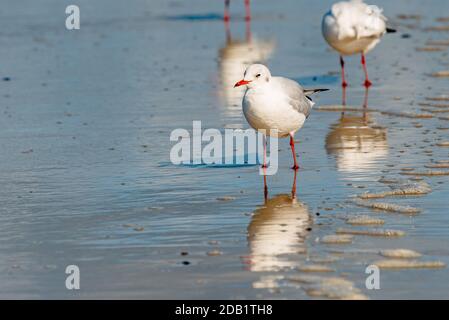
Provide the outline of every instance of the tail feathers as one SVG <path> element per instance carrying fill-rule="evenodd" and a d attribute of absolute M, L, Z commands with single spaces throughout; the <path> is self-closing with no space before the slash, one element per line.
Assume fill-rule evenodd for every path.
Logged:
<path fill-rule="evenodd" d="M 395 29 L 387 27 L 386 30 L 387 33 L 395 33 L 398 31 Z"/>
<path fill-rule="evenodd" d="M 304 89 L 304 93 L 306 96 L 309 95 L 319 92 L 329 91 L 329 89 L 321 88 L 317 88 L 319 89 Z"/>
<path fill-rule="evenodd" d="M 309 95 L 313 94 L 318 92 L 329 91 L 329 89 L 321 88 L 317 88 L 319 89 L 304 89 L 304 93 L 307 99 L 308 99 L 310 104 L 310 108 L 312 108 L 315 104 L 312 99 Z M 308 115 L 305 117 L 308 118 Z"/>

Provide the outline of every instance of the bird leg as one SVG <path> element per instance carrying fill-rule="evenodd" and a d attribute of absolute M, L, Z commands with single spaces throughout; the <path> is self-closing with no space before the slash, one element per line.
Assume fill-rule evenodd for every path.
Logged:
<path fill-rule="evenodd" d="M 341 114 L 342 119 L 344 117 L 346 102 L 346 89 L 348 85 L 346 81 L 345 81 L 344 62 L 343 58 L 344 57 L 340 56 L 340 61 L 342 72 L 342 102 L 343 110 Z"/>
<path fill-rule="evenodd" d="M 264 175 L 264 200 L 267 201 L 268 199 L 268 190 L 267 181 L 267 177 L 268 176 Z"/>
<path fill-rule="evenodd" d="M 365 79 L 364 86 L 367 88 L 371 86 L 372 84 L 368 77 L 367 67 L 366 65 L 366 61 L 364 53 L 362 53 L 361 56 L 361 61 L 364 71 L 365 75 Z"/>
<path fill-rule="evenodd" d="M 345 88 L 349 85 L 348 84 L 345 79 L 345 72 L 344 67 L 345 63 L 343 58 L 344 57 L 340 55 L 340 59 L 341 71 L 342 84 L 341 84 L 343 88 Z"/>
<path fill-rule="evenodd" d="M 266 167 L 267 169 L 266 160 L 266 153 L 267 141 L 265 135 L 263 135 L 264 157 L 263 155 L 263 165 L 262 165 L 264 176 L 264 198 L 266 202 L 268 198 L 268 189 L 267 182 Z"/>
<path fill-rule="evenodd" d="M 263 163 L 262 168 L 266 169 L 267 168 L 266 159 L 266 155 L 267 141 L 265 135 L 263 135 L 263 145 L 264 149 L 263 158 Z"/>
<path fill-rule="evenodd" d="M 295 171 L 299 169 L 299 165 L 298 167 L 297 163 L 295 150 L 294 137 L 293 133 L 290 133 L 290 144 L 292 152 L 292 155 L 294 160 L 294 164 L 292 168 L 292 169 L 296 170 Z"/>
<path fill-rule="evenodd" d="M 245 20 L 248 21 L 251 19 L 250 8 L 250 0 L 245 0 L 245 9 L 246 11 Z"/>
<path fill-rule="evenodd" d="M 225 4 L 224 17 L 224 21 L 227 22 L 230 20 L 229 9 L 230 4 L 230 0 L 225 0 Z"/>

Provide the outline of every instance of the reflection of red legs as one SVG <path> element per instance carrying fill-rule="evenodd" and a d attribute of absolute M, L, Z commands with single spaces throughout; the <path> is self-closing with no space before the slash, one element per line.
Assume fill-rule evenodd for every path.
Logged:
<path fill-rule="evenodd" d="M 343 56 L 340 55 L 341 74 L 342 83 L 341 84 L 343 88 L 345 88 L 349 85 L 348 84 L 345 79 L 345 72 L 344 65 L 345 65 L 344 61 Z"/>
<path fill-rule="evenodd" d="M 231 41 L 230 23 L 229 22 L 230 18 L 229 11 L 230 0 L 225 0 L 225 4 L 224 17 L 225 27 L 227 43 L 230 43 Z"/>
<path fill-rule="evenodd" d="M 368 103 L 368 99 L 369 87 L 366 87 L 365 90 L 364 102 L 363 107 L 363 117 L 366 122 L 367 119 L 367 113 Z"/>
<path fill-rule="evenodd" d="M 225 25 L 226 39 L 227 43 L 230 43 L 231 41 L 231 36 L 230 25 L 228 20 L 225 20 Z"/>
<path fill-rule="evenodd" d="M 246 38 L 247 42 L 250 42 L 251 40 L 251 24 L 249 19 L 247 19 L 246 22 Z"/>
<path fill-rule="evenodd" d="M 295 199 L 296 197 L 296 182 L 297 176 L 297 172 L 295 169 L 294 174 L 294 178 L 292 188 L 291 195 L 292 193 L 292 199 Z"/>
<path fill-rule="evenodd" d="M 366 109 L 368 106 L 368 99 L 369 87 L 366 87 L 365 90 L 364 100 L 363 107 Z"/>
<path fill-rule="evenodd" d="M 251 18 L 250 13 L 250 0 L 245 0 L 246 16 L 245 15 L 246 25 L 246 39 L 249 43 L 251 40 L 251 33 L 250 22 Z"/>
<path fill-rule="evenodd" d="M 368 77 L 367 67 L 366 65 L 366 61 L 364 53 L 362 53 L 361 56 L 361 61 L 364 71 L 365 75 L 365 79 L 364 86 L 367 88 L 371 86 L 372 84 Z"/>
<path fill-rule="evenodd" d="M 294 132 L 290 133 L 290 144 L 292 152 L 293 160 L 294 160 L 294 164 L 292 168 L 292 169 L 296 170 L 295 171 L 299 169 L 299 165 L 298 167 L 297 163 L 295 150 L 294 137 Z"/>
<path fill-rule="evenodd" d="M 230 17 L 229 12 L 230 0 L 225 0 L 224 18 L 224 21 L 227 22 L 229 21 Z"/>
<path fill-rule="evenodd" d="M 250 8 L 250 0 L 245 0 L 245 9 L 246 11 L 245 20 L 248 21 L 251 19 Z"/>

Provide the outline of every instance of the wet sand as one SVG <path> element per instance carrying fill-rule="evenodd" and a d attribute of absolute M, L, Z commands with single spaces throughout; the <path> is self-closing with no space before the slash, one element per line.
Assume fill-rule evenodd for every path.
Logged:
<path fill-rule="evenodd" d="M 449 9 L 447 0 L 432 1 L 432 7 L 418 1 L 377 1 L 399 32 L 388 36 L 366 57 L 373 85 L 369 91 L 366 109 L 359 57 L 347 58 L 347 107 L 343 113 L 337 54 L 329 50 L 321 37 L 320 20 L 331 1 L 253 1 L 250 31 L 243 20 L 243 3 L 233 3 L 230 34 L 225 32 L 221 1 L 135 1 L 131 3 L 103 1 L 78 1 L 81 11 L 81 31 L 65 30 L 65 4 L 50 0 L 25 4 L 11 3 L 8 10 L 0 13 L 0 80 L 0 204 L 0 298 L 157 298 L 314 299 L 318 298 L 379 299 L 449 298 L 449 239 L 447 145 L 449 124 L 445 97 L 449 94 L 448 24 L 441 15 Z M 269 199 L 264 202 L 263 181 L 256 166 L 205 167 L 172 165 L 169 159 L 171 130 L 178 128 L 192 129 L 192 120 L 201 120 L 204 128 L 248 128 L 240 108 L 241 93 L 231 89 L 247 62 L 264 61 L 274 73 L 296 79 L 305 86 L 328 86 L 332 91 L 317 95 L 317 108 L 296 137 L 299 160 L 296 199 L 291 197 L 293 174 L 288 140 L 280 140 L 280 167 L 277 175 L 268 177 Z M 365 289 L 365 268 L 376 261 L 381 264 L 381 290 Z M 81 291 L 65 290 L 65 266 L 76 263 L 81 270 Z M 431 192 L 407 195 L 390 192 L 420 182 L 427 182 Z M 367 192 L 387 196 L 366 201 L 384 204 L 374 207 L 357 205 L 356 199 Z M 386 204 L 419 209 L 411 214 L 384 209 Z M 404 248 L 420 254 L 407 259 L 407 251 L 384 251 Z"/>

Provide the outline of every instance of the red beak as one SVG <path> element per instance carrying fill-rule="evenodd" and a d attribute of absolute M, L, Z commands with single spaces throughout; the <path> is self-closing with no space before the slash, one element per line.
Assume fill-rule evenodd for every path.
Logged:
<path fill-rule="evenodd" d="M 234 86 L 234 88 L 237 87 L 244 85 L 246 85 L 250 83 L 252 81 L 241 80 L 237 82 Z"/>

